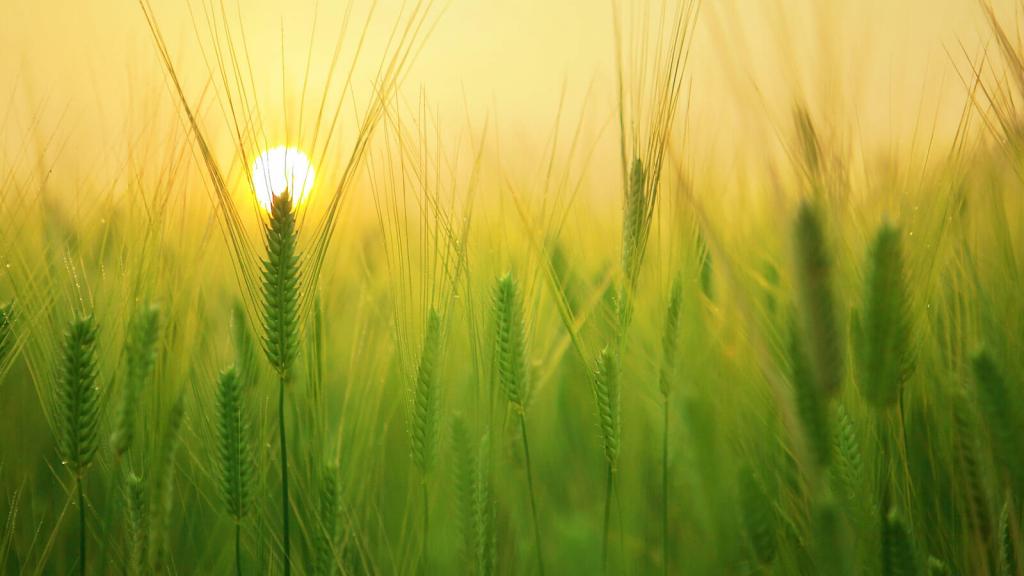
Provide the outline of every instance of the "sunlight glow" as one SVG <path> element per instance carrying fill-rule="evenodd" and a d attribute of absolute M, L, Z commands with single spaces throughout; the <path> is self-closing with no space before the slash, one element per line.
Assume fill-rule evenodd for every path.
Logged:
<path fill-rule="evenodd" d="M 288 190 L 292 197 L 293 205 L 299 206 L 307 200 L 315 180 L 315 172 L 307 155 L 294 147 L 279 146 L 265 151 L 259 155 L 252 165 L 252 181 L 257 199 L 262 207 L 269 213 L 274 197 Z"/>

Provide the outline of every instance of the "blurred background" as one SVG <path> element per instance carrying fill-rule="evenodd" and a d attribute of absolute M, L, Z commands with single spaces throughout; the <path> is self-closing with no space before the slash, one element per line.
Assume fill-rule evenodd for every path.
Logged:
<path fill-rule="evenodd" d="M 778 139 L 791 130 L 795 103 L 805 106 L 831 144 L 868 156 L 921 153 L 925 142 L 950 143 L 968 98 L 963 79 L 992 42 L 978 0 L 707 0 L 701 5 L 690 57 L 686 104 L 681 106 L 692 163 L 726 172 L 778 148 Z M 158 151 L 182 123 L 139 3 L 132 0 L 5 0 L 0 27 L 0 91 L 3 165 L 49 170 L 52 178 L 106 182 L 124 168 L 128 149 Z M 563 125 L 584 124 L 590 141 L 606 143 L 596 154 L 616 152 L 615 48 L 611 2 L 597 0 L 455 0 L 435 4 L 435 25 L 403 86 L 403 99 L 425 102 L 452 138 L 487 124 L 508 157 L 534 149 L 549 137 L 561 106 Z M 227 0 L 220 2 L 154 2 L 154 11 L 190 100 L 203 103 L 213 134 L 226 114 L 201 96 L 218 73 L 212 29 L 224 21 L 244 33 L 262 117 L 274 140 L 283 140 L 289 117 L 294 126 L 307 72 L 306 106 L 318 98 L 347 13 L 349 48 L 368 20 L 366 43 L 353 85 L 354 92 L 365 95 L 395 23 L 412 3 L 393 0 L 370 2 Z M 1014 1 L 998 0 L 993 4 L 1006 23 L 1017 22 Z M 643 9 L 647 2 L 625 2 L 625 9 Z"/>

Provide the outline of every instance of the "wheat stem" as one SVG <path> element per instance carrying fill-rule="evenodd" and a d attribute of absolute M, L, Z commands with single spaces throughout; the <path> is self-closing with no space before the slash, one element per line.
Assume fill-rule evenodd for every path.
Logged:
<path fill-rule="evenodd" d="M 242 576 L 241 563 L 241 522 L 235 522 L 235 558 L 236 576 Z"/>
<path fill-rule="evenodd" d="M 537 550 L 537 559 L 539 570 L 541 576 L 545 573 L 537 507 L 535 493 L 532 476 L 533 476 L 526 424 L 524 414 L 520 414 L 520 425 L 522 437 L 526 470 L 528 489 L 529 493 L 534 530 L 535 542 Z"/>
<path fill-rule="evenodd" d="M 76 487 L 78 499 L 79 511 L 80 536 L 79 541 L 79 552 L 80 556 L 79 573 L 83 576 L 86 574 L 86 568 L 87 558 L 86 554 L 87 550 L 86 517 L 84 491 L 82 477 L 76 475 Z"/>
<path fill-rule="evenodd" d="M 663 574 L 667 576 L 669 572 L 669 555 L 668 551 L 669 533 L 668 521 L 669 517 L 668 511 L 669 473 L 668 465 L 669 443 L 669 403 L 666 396 L 663 406 L 662 463 L 662 560 Z"/>
<path fill-rule="evenodd" d="M 284 575 L 290 574 L 291 568 L 290 541 L 289 508 L 288 460 L 287 451 L 286 425 L 285 414 L 285 391 L 287 380 L 284 374 L 280 374 L 280 381 L 278 403 L 279 427 L 279 440 L 281 452 L 282 512 L 282 528 L 284 560 Z"/>

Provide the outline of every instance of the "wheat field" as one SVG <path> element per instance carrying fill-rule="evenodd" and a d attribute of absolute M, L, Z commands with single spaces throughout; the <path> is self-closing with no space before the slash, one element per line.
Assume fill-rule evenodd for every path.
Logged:
<path fill-rule="evenodd" d="M 711 0 L 579 2 L 301 2 L 293 9 L 260 0 L 98 2 L 85 6 L 14 0 L 0 42 L 0 344 L 0 572 L 7 574 L 966 574 L 1024 576 L 1024 26 L 1017 1 L 946 0 L 924 3 Z"/>

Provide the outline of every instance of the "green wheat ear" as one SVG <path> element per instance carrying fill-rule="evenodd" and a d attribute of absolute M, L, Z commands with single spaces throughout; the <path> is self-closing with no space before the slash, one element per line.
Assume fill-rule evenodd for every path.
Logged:
<path fill-rule="evenodd" d="M 412 419 L 410 431 L 411 435 L 413 460 L 420 472 L 426 474 L 431 470 L 435 459 L 436 441 L 439 423 L 440 401 L 438 385 L 441 350 L 441 318 L 437 310 L 431 310 L 428 317 L 418 368 L 414 393 Z"/>
<path fill-rule="evenodd" d="M 890 510 L 884 520 L 882 531 L 882 572 L 884 576 L 912 576 L 918 574 L 913 541 L 910 533 L 899 514 L 894 510 Z"/>
<path fill-rule="evenodd" d="M 986 542 L 990 541 L 992 528 L 991 514 L 985 482 L 984 471 L 978 459 L 979 446 L 976 434 L 976 422 L 965 394 L 957 393 L 953 399 L 954 441 L 958 465 L 957 469 L 964 479 L 966 504 L 968 508 L 968 521 L 973 532 Z"/>
<path fill-rule="evenodd" d="M 1016 403 L 1016 398 L 1011 396 L 1010 391 L 998 366 L 988 350 L 981 350 L 972 357 L 972 366 L 976 383 L 978 404 L 989 433 L 994 459 L 1000 470 L 1008 479 L 1012 488 L 1017 492 L 1024 484 L 1024 460 L 1022 460 L 1020 440 L 1024 423 Z"/>
<path fill-rule="evenodd" d="M 168 415 L 163 432 L 158 455 L 159 464 L 155 478 L 155 487 L 154 496 L 156 505 L 152 515 L 149 550 L 151 568 L 156 574 L 165 571 L 169 553 L 170 529 L 174 514 L 174 495 L 175 461 L 180 444 L 185 415 L 184 396 L 180 394 Z"/>
<path fill-rule="evenodd" d="M 111 441 L 115 454 L 122 455 L 130 449 L 135 433 L 135 424 L 139 398 L 146 381 L 152 371 L 156 356 L 156 345 L 159 334 L 159 310 L 154 307 L 148 307 L 136 315 L 131 323 L 126 344 L 126 377 L 123 391 L 117 413 L 115 426 Z"/>
<path fill-rule="evenodd" d="M 630 169 L 629 180 L 629 185 L 625 195 L 623 214 L 622 239 L 622 267 L 628 283 L 632 286 L 638 273 L 643 248 L 642 244 L 646 217 L 648 209 L 645 191 L 646 183 L 646 173 L 642 162 L 639 158 L 635 158 Z"/>
<path fill-rule="evenodd" d="M 525 327 L 521 299 L 518 293 L 517 282 L 512 274 L 508 273 L 499 279 L 494 291 L 493 300 L 494 316 L 496 320 L 495 351 L 497 371 L 500 385 L 508 401 L 517 412 L 521 413 L 525 411 L 527 369 L 525 353 Z"/>
<path fill-rule="evenodd" d="M 456 518 L 461 539 L 463 559 L 466 567 L 471 569 L 476 562 L 477 545 L 475 541 L 477 534 L 475 525 L 477 514 L 476 507 L 477 499 L 477 467 L 475 450 L 464 420 L 461 416 L 457 415 L 452 420 L 451 438 L 452 446 L 452 479 L 455 495 Z"/>
<path fill-rule="evenodd" d="M 913 371 L 913 356 L 910 348 L 911 338 L 908 288 L 905 280 L 903 258 L 899 229 L 885 223 L 879 230 L 869 251 L 863 308 L 863 324 L 856 320 L 853 328 L 855 349 L 860 371 L 858 382 L 862 395 L 868 403 L 880 408 L 891 406 L 898 400 L 902 386 Z"/>
<path fill-rule="evenodd" d="M 126 527 L 127 539 L 126 545 L 127 549 L 126 572 L 132 576 L 138 576 L 144 574 L 144 568 L 147 557 L 148 521 L 148 511 L 143 482 L 135 473 L 129 472 L 126 477 L 125 484 L 125 507 L 127 515 L 127 523 Z"/>
<path fill-rule="evenodd" d="M 839 390 L 842 379 L 843 358 L 839 327 L 835 309 L 835 301 L 832 283 L 832 262 L 828 252 L 823 223 L 819 211 L 806 202 L 800 206 L 795 227 L 796 285 L 801 314 L 804 341 L 807 345 L 809 363 L 815 383 L 826 397 L 831 397 Z"/>
<path fill-rule="evenodd" d="M 790 357 L 791 380 L 798 418 L 814 462 L 821 468 L 827 467 L 831 459 L 831 448 L 827 402 L 822 391 L 815 383 L 812 368 L 796 326 L 791 326 L 789 351 Z"/>
<path fill-rule="evenodd" d="M 1015 544 L 1014 528 L 1010 517 L 1012 505 L 1012 500 L 1008 498 L 1004 503 L 1001 509 L 999 523 L 998 564 L 1000 576 L 1016 576 L 1018 573 L 1018 568 L 1019 564 L 1018 559 L 1020 544 Z"/>
<path fill-rule="evenodd" d="M 63 463 L 78 477 L 82 477 L 93 459 L 97 449 L 97 431 L 99 420 L 100 394 L 95 382 L 97 377 L 96 356 L 96 341 L 97 329 L 92 317 L 88 316 L 72 321 L 65 335 L 63 349 L 63 360 L 60 370 L 57 391 L 58 445 Z"/>
<path fill-rule="evenodd" d="M 744 466 L 741 470 L 739 476 L 739 493 L 744 525 L 758 561 L 762 565 L 770 565 L 775 558 L 777 547 L 777 517 L 773 502 L 770 498 L 763 484 L 755 475 L 753 469 L 749 466 Z"/>
<path fill-rule="evenodd" d="M 477 459 L 475 502 L 474 511 L 476 573 L 482 576 L 487 576 L 495 573 L 497 565 L 496 520 L 496 511 L 492 480 L 491 459 L 491 443 L 489 434 L 484 434 L 479 444 Z"/>
<path fill-rule="evenodd" d="M 666 313 L 662 343 L 662 362 L 659 377 L 660 390 L 663 396 L 668 397 L 670 390 L 670 383 L 672 379 L 677 357 L 679 322 L 682 304 L 682 284 L 680 278 L 676 276 L 672 286 L 669 304 Z"/>
<path fill-rule="evenodd" d="M 252 451 L 249 441 L 249 421 L 244 405 L 241 382 L 234 369 L 230 368 L 220 374 L 216 398 L 218 417 L 217 427 L 218 437 L 218 453 L 221 472 L 221 492 L 228 514 L 238 523 L 249 512 L 253 478 L 255 474 Z"/>
<path fill-rule="evenodd" d="M 605 454 L 610 466 L 614 470 L 617 464 L 621 427 L 619 371 L 618 359 L 613 351 L 607 345 L 601 352 L 597 362 L 594 379 L 596 400 Z"/>
<path fill-rule="evenodd" d="M 314 540 L 316 560 L 314 573 L 318 575 L 329 575 L 335 573 L 335 544 L 338 539 L 339 525 L 338 520 L 341 507 L 341 491 L 339 471 L 336 466 L 331 465 L 324 468 L 321 479 L 319 494 L 319 525 Z"/>
<path fill-rule="evenodd" d="M 290 542 L 290 501 L 288 485 L 288 466 L 285 400 L 285 390 L 289 381 L 298 350 L 298 313 L 300 294 L 299 259 L 297 252 L 297 236 L 295 215 L 289 193 L 285 191 L 273 199 L 269 224 L 265 228 L 265 238 L 267 255 L 263 263 L 263 282 L 262 289 L 263 303 L 262 318 L 264 331 L 263 346 L 268 360 L 278 376 L 278 421 L 281 468 L 281 481 L 283 570 L 286 576 L 291 573 L 292 562 Z"/>
<path fill-rule="evenodd" d="M 818 574 L 841 575 L 848 575 L 853 573 L 850 549 L 850 539 L 844 519 L 830 492 L 826 489 L 817 498 L 812 510 L 812 518 L 813 558 Z"/>
<path fill-rule="evenodd" d="M 853 519 L 863 527 L 869 515 L 873 517 L 872 505 L 864 493 L 865 479 L 865 469 L 860 442 L 853 421 L 842 403 L 836 405 L 833 413 L 832 424 L 834 463 L 831 469 L 832 477 L 844 501 L 855 514 Z"/>
<path fill-rule="evenodd" d="M 286 192 L 274 198 L 269 222 L 265 231 L 267 256 L 263 263 L 263 297 L 264 349 L 270 364 L 283 379 L 289 377 L 297 355 L 298 344 L 299 263 L 296 244 L 296 222 L 290 195 Z"/>

